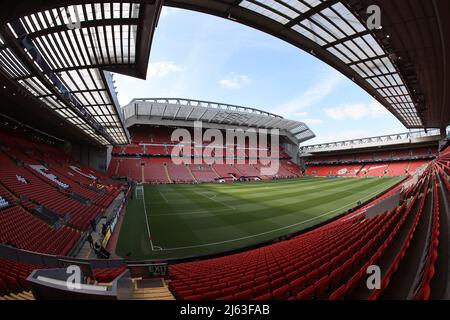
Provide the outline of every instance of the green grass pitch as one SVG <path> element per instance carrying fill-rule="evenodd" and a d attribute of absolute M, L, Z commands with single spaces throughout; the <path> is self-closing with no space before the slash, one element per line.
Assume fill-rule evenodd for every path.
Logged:
<path fill-rule="evenodd" d="M 263 242 L 321 223 L 356 206 L 359 201 L 365 201 L 398 183 L 403 178 L 365 178 L 361 179 L 347 178 L 304 178 L 296 180 L 227 184 L 179 185 L 145 185 L 145 205 L 143 199 L 130 201 L 122 226 L 116 252 L 120 256 L 134 260 L 161 259 L 217 253 Z"/>

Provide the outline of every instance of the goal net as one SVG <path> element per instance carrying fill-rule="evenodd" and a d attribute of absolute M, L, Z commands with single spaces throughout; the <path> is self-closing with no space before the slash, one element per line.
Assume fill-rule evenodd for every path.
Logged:
<path fill-rule="evenodd" d="M 135 190 L 135 198 L 139 200 L 143 200 L 144 198 L 144 189 L 143 185 L 136 185 Z"/>

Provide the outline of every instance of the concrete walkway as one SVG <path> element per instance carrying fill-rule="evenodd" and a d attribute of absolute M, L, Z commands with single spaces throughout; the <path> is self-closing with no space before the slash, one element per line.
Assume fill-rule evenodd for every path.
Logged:
<path fill-rule="evenodd" d="M 111 219 L 114 215 L 122 203 L 124 196 L 121 192 L 117 197 L 105 211 L 98 223 L 96 230 L 91 233 L 94 243 L 97 241 L 100 243 L 103 241 L 104 237 L 101 233 L 103 224 Z M 94 251 L 90 246 L 90 244 L 86 241 L 83 246 L 76 258 L 83 259 L 98 259 Z M 111 253 L 111 258 L 118 258 L 116 257 Z"/>

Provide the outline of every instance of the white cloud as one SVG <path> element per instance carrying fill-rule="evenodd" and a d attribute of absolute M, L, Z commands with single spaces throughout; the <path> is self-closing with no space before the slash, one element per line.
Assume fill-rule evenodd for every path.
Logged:
<path fill-rule="evenodd" d="M 161 13 L 160 18 L 161 19 L 165 18 L 177 12 L 177 9 L 170 7 L 164 6 L 162 9 Z"/>
<path fill-rule="evenodd" d="M 307 112 L 299 112 L 292 114 L 297 117 L 305 117 L 309 115 L 309 113 Z"/>
<path fill-rule="evenodd" d="M 294 114 L 301 113 L 300 111 L 304 109 L 314 105 L 324 100 L 325 98 L 336 90 L 340 84 L 344 81 L 345 77 L 341 74 L 337 72 L 332 72 L 325 77 L 320 79 L 313 85 L 301 94 L 290 101 L 281 105 L 277 107 L 277 113 L 284 115 L 288 117 Z"/>
<path fill-rule="evenodd" d="M 303 119 L 299 121 L 306 123 L 304 124 L 308 125 L 319 125 L 323 124 L 323 120 L 316 118 L 311 118 L 307 119 Z"/>
<path fill-rule="evenodd" d="M 251 80 L 247 75 L 242 75 L 231 72 L 224 79 L 220 80 L 220 83 L 221 87 L 228 89 L 234 89 L 232 90 L 240 89 L 250 84 Z"/>
<path fill-rule="evenodd" d="M 174 62 L 170 61 L 157 61 L 159 62 L 154 62 L 149 64 L 148 75 L 149 78 L 162 77 L 166 76 L 172 73 L 176 73 L 184 70 Z"/>
<path fill-rule="evenodd" d="M 371 136 L 371 132 L 366 130 L 353 130 L 351 131 L 344 131 L 331 134 L 327 135 L 320 136 L 308 141 L 307 145 L 313 145 L 331 142 L 344 141 L 354 139 L 365 138 Z"/>
<path fill-rule="evenodd" d="M 381 104 L 376 101 L 371 102 L 373 103 L 366 104 L 362 103 L 356 104 L 350 104 L 337 107 L 333 108 L 328 108 L 324 109 L 325 113 L 331 118 L 335 120 L 349 120 L 347 119 L 357 120 L 365 118 L 377 118 L 389 114 L 389 113 Z"/>

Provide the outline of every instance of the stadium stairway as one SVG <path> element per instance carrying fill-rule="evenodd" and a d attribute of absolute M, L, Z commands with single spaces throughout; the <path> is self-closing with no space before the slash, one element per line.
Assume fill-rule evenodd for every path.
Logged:
<path fill-rule="evenodd" d="M 169 174 L 169 172 L 167 167 L 165 164 L 164 169 L 168 182 L 171 183 L 172 183 L 172 180 Z"/>
<path fill-rule="evenodd" d="M 193 173 L 190 166 L 186 166 L 189 173 L 193 180 L 193 181 L 197 183 L 198 182 Z"/>
<path fill-rule="evenodd" d="M 127 300 L 161 300 L 175 300 L 175 299 L 167 287 L 163 288 L 155 288 L 139 289 L 133 290 L 131 294 L 127 296 Z M 119 301 L 120 299 L 122 297 L 119 297 Z"/>
<path fill-rule="evenodd" d="M 360 176 L 360 174 L 363 170 L 364 168 L 365 170 L 366 164 L 363 164 L 355 174 L 355 176 Z"/>
<path fill-rule="evenodd" d="M 422 195 L 419 208 L 412 227 L 409 231 L 408 236 L 403 243 L 400 251 L 384 276 L 380 290 L 375 290 L 368 299 L 423 299 L 428 300 L 430 297 L 430 283 L 435 273 L 435 262 L 438 255 L 439 235 L 440 221 L 439 223 L 438 201 L 436 195 L 437 190 L 435 180 L 435 174 L 433 173 L 428 175 L 424 191 Z"/>
<path fill-rule="evenodd" d="M 431 294 L 431 299 L 450 299 L 450 203 L 450 186 L 448 174 L 443 170 L 445 160 L 450 158 L 445 155 L 436 162 L 437 180 L 438 191 L 436 196 L 438 200 L 438 208 L 440 216 L 440 227 L 438 255 L 435 267 L 435 275 L 430 284 Z"/>
<path fill-rule="evenodd" d="M 422 267 L 426 261 L 426 254 L 428 254 L 428 240 L 432 231 L 433 221 L 433 193 L 428 186 L 425 186 L 426 189 L 422 195 L 423 203 L 416 214 L 417 218 L 417 223 L 409 247 L 405 252 L 405 256 L 403 257 L 399 266 L 387 289 L 383 293 L 382 298 L 391 300 L 406 299 L 413 299 L 415 296 L 415 288 L 417 288 L 421 279 Z"/>
<path fill-rule="evenodd" d="M 91 231 L 90 234 L 93 239 L 93 243 L 97 242 L 97 241 L 101 242 L 104 236 L 102 234 L 102 224 L 106 221 L 110 221 L 115 215 L 117 211 L 123 203 L 124 198 L 124 194 L 120 193 L 107 209 L 104 212 L 102 216 L 104 218 L 97 222 L 96 231 Z M 81 259 L 96 259 L 98 258 L 94 251 L 90 246 L 89 242 L 83 240 L 83 244 L 80 247 L 75 257 Z M 115 236 L 114 233 L 111 237 Z"/>
<path fill-rule="evenodd" d="M 132 289 L 120 289 L 118 292 L 118 300 L 175 300 L 175 298 L 170 291 L 164 279 L 156 279 L 148 280 L 136 279 L 132 279 Z"/>
<path fill-rule="evenodd" d="M 408 209 L 405 214 L 405 215 L 392 232 L 390 237 L 388 240 L 375 255 L 374 264 L 380 267 L 380 270 L 389 270 L 391 266 L 393 266 L 400 255 L 404 244 L 407 240 L 411 230 L 413 227 L 423 202 L 426 198 L 423 193 L 422 195 L 418 194 L 408 201 Z M 368 299 L 372 293 L 372 291 L 368 290 L 365 282 L 360 282 L 353 289 L 347 291 L 346 298 L 358 300 Z M 427 188 L 424 181 L 421 181 L 422 191 L 425 192 Z M 403 294 L 405 299 L 407 294 Z"/>
<path fill-rule="evenodd" d="M 217 177 L 221 177 L 221 176 L 217 171 L 214 165 L 211 165 L 211 168 L 213 172 L 214 172 Z"/>
<path fill-rule="evenodd" d="M 0 258 L 0 297 L 2 297 L 6 300 L 22 299 L 29 298 L 33 298 L 28 294 L 31 288 L 26 280 L 33 270 L 38 269 L 42 269 L 42 266 L 37 266 L 20 263 L 12 260 L 4 259 Z"/>
<path fill-rule="evenodd" d="M 35 300 L 33 293 L 30 291 L 22 291 L 24 292 L 15 293 L 11 293 L 7 295 L 1 296 L 0 297 L 0 301 L 11 301 L 22 300 L 20 301 L 29 300 Z"/>
<path fill-rule="evenodd" d="M 299 177 L 303 176 L 299 166 L 290 161 L 282 160 L 281 163 L 282 167 L 283 167 L 294 176 Z"/>

